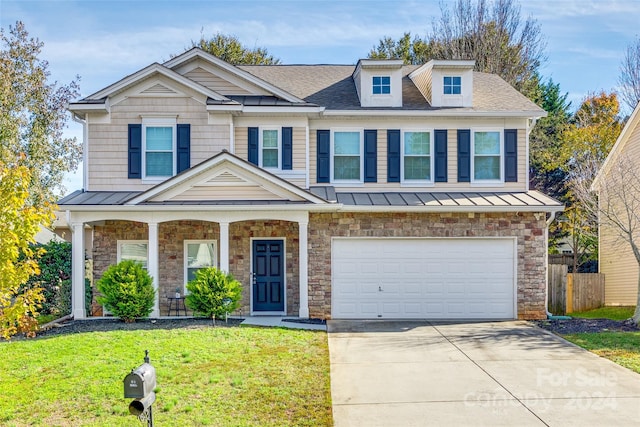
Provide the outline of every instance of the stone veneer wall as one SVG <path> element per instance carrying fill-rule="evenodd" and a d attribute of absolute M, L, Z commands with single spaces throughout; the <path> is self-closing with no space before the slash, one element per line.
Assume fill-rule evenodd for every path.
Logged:
<path fill-rule="evenodd" d="M 237 314 L 250 314 L 250 302 L 251 238 L 284 238 L 286 254 L 286 291 L 287 315 L 299 315 L 299 274 L 298 255 L 299 251 L 298 224 L 285 221 L 248 221 L 230 224 L 229 229 L 230 272 L 243 284 L 241 307 Z M 158 236 L 159 240 L 159 291 L 161 315 L 167 315 L 167 298 L 175 293 L 176 286 L 182 289 L 184 282 L 184 240 L 215 240 L 219 257 L 220 244 L 219 239 L 219 227 L 217 223 L 202 221 L 174 221 L 159 224 Z M 99 279 L 108 266 L 117 263 L 117 240 L 148 240 L 148 226 L 143 223 L 127 221 L 106 221 L 104 225 L 94 226 L 94 246 L 93 250 L 94 268 L 94 282 Z M 102 315 L 102 307 L 96 303 L 94 298 L 92 310 L 93 315 Z"/>
<path fill-rule="evenodd" d="M 513 236 L 517 237 L 517 301 L 518 319 L 541 319 L 546 317 L 545 306 L 545 260 L 547 251 L 544 238 L 545 222 L 545 215 L 530 213 L 424 213 L 311 213 L 309 223 L 309 301 L 310 317 L 327 319 L 331 317 L 331 237 L 498 237 Z"/>
<path fill-rule="evenodd" d="M 217 256 L 219 260 L 219 227 L 217 223 L 201 221 L 174 221 L 159 224 L 158 230 L 159 248 L 159 302 L 161 315 L 167 315 L 167 298 L 174 295 L 177 287 L 183 290 L 184 280 L 184 240 L 215 240 L 218 252 Z M 94 227 L 94 245 L 93 249 L 94 269 L 94 282 L 99 279 L 108 266 L 117 263 L 117 241 L 122 240 L 148 240 L 148 226 L 143 223 L 127 221 L 106 221 L 104 225 Z M 95 298 L 91 308 L 94 315 L 101 315 L 102 307 L 96 303 Z"/>
<path fill-rule="evenodd" d="M 241 306 L 241 314 L 248 315 L 250 311 L 250 288 L 246 284 L 251 283 L 251 238 L 284 238 L 286 255 L 285 263 L 286 279 L 286 308 L 287 314 L 297 316 L 299 312 L 299 268 L 298 259 L 299 247 L 298 224 L 291 222 L 276 220 L 272 221 L 247 221 L 229 224 L 230 241 L 229 245 L 230 259 L 230 269 L 235 278 L 243 284 L 243 290 Z"/>

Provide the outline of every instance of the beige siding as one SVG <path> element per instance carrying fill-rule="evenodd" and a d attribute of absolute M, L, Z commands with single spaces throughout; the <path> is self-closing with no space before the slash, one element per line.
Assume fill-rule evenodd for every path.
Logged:
<path fill-rule="evenodd" d="M 203 69 L 198 67 L 185 74 L 185 77 L 189 78 L 210 89 L 223 95 L 251 95 L 250 92 L 230 82 Z"/>
<path fill-rule="evenodd" d="M 306 129 L 302 127 L 293 127 L 293 170 L 300 170 L 304 171 L 306 168 Z"/>
<path fill-rule="evenodd" d="M 209 200 L 213 199 L 218 200 L 280 200 L 283 198 L 272 193 L 257 185 L 245 185 L 241 186 L 236 185 L 224 187 L 194 187 L 170 199 L 177 201 L 200 200 Z"/>
<path fill-rule="evenodd" d="M 88 162 L 87 166 L 89 183 L 88 189 L 92 191 L 143 190 L 152 186 L 152 184 L 143 184 L 141 180 L 127 179 L 127 142 L 128 124 L 138 124 L 142 122 L 141 116 L 148 114 L 165 114 L 169 116 L 177 116 L 177 123 L 191 123 L 191 164 L 195 165 L 229 147 L 229 126 L 208 124 L 207 114 L 203 105 L 188 97 L 131 97 L 111 107 L 111 123 L 92 123 L 90 117 L 88 127 L 89 139 Z"/>
<path fill-rule="evenodd" d="M 638 277 L 639 271 L 637 263 L 628 243 L 618 240 L 616 230 L 604 225 L 600 229 L 599 252 L 599 266 L 600 272 L 605 274 L 605 305 L 637 305 Z M 633 130 L 633 131 L 619 155 L 624 156 L 637 165 L 640 164 L 640 125 Z"/>
<path fill-rule="evenodd" d="M 414 78 L 413 77 L 413 81 L 416 86 L 428 102 L 431 103 L 432 91 L 432 70 L 428 69 Z"/>
<path fill-rule="evenodd" d="M 495 192 L 516 191 L 525 191 L 527 186 L 526 179 L 526 129 L 518 129 L 518 182 L 505 184 L 498 187 L 492 186 L 481 186 L 457 182 L 457 129 L 448 129 L 447 137 L 448 145 L 447 171 L 448 183 L 436 183 L 432 185 L 423 187 L 412 185 L 402 185 L 398 183 L 387 183 L 387 129 L 378 129 L 378 149 L 377 168 L 378 183 L 367 183 L 351 187 L 339 186 L 340 191 L 367 192 L 378 190 L 385 191 L 487 191 Z M 316 176 L 317 169 L 316 152 L 317 143 L 316 138 L 317 130 L 310 130 L 310 160 L 309 164 L 310 172 L 310 185 L 317 185 Z M 397 129 L 402 127 L 392 128 Z"/>

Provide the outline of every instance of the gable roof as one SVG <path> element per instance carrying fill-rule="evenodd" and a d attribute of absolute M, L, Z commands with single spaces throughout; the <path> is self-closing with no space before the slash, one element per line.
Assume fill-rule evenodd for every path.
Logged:
<path fill-rule="evenodd" d="M 624 150 L 634 130 L 640 126 L 640 101 L 635 108 L 616 141 L 606 158 L 593 181 L 591 188 L 594 189 L 598 189 L 601 181 L 613 164 L 616 159 Z"/>
<path fill-rule="evenodd" d="M 157 202 L 186 201 L 175 197 L 182 194 L 196 186 L 206 186 L 213 187 L 218 185 L 228 187 L 230 183 L 243 183 L 259 187 L 264 190 L 261 194 L 269 193 L 274 197 L 268 197 L 269 200 L 285 200 L 318 204 L 327 204 L 326 200 L 256 166 L 224 150 L 223 151 L 203 162 L 186 170 L 175 176 L 131 198 L 123 204 L 128 205 L 134 205 Z M 237 200 L 247 200 L 242 195 L 238 194 Z"/>

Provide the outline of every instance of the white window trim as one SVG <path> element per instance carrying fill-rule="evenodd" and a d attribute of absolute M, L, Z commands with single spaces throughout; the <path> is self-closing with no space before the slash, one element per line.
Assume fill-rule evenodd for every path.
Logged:
<path fill-rule="evenodd" d="M 259 127 L 259 139 L 258 162 L 259 166 L 267 170 L 278 171 L 282 170 L 282 133 L 281 128 L 274 126 L 266 126 L 264 127 Z M 267 167 L 263 166 L 263 130 L 273 130 L 277 131 L 277 147 L 278 155 L 277 153 L 278 166 L 274 168 L 275 167 Z"/>
<path fill-rule="evenodd" d="M 391 97 L 392 95 L 392 79 L 390 75 L 373 75 L 371 78 L 371 93 L 373 97 Z M 381 78 L 385 77 L 389 78 L 389 93 L 380 93 L 378 94 L 374 93 L 374 88 L 373 79 L 377 77 Z M 381 83 L 380 87 L 384 86 Z"/>
<path fill-rule="evenodd" d="M 400 146 L 401 154 L 400 158 L 401 164 L 401 184 L 434 184 L 434 153 L 434 134 L 433 129 L 416 128 L 414 129 L 411 128 L 401 129 L 401 148 Z M 430 153 L 429 155 L 430 159 L 430 169 L 431 175 L 430 179 L 424 180 L 417 180 L 413 179 L 409 180 L 405 179 L 405 172 L 404 168 L 405 158 L 405 132 L 420 132 L 429 133 L 430 149 L 429 147 Z"/>
<path fill-rule="evenodd" d="M 471 156 L 470 163 L 471 183 L 480 184 L 504 184 L 504 129 L 498 128 L 473 128 L 471 131 L 471 142 L 470 146 Z M 474 178 L 475 176 L 475 135 L 476 132 L 497 132 L 499 136 L 500 177 L 499 179 L 479 180 Z"/>
<path fill-rule="evenodd" d="M 330 136 L 330 183 L 347 184 L 362 184 L 364 181 L 364 128 L 337 128 L 335 129 L 331 129 Z M 358 132 L 360 136 L 360 145 L 359 149 L 360 163 L 360 178 L 357 180 L 346 180 L 342 179 L 336 180 L 334 177 L 334 135 L 337 131 L 338 133 L 347 132 Z"/>
<path fill-rule="evenodd" d="M 176 175 L 177 137 L 177 121 L 175 117 L 143 117 L 142 122 L 142 175 L 143 183 L 156 183 L 161 182 L 171 177 Z M 146 157 L 147 153 L 146 144 L 146 127 L 172 127 L 172 174 L 169 176 L 159 176 L 147 177 L 146 172 Z"/>
<path fill-rule="evenodd" d="M 214 255 L 213 266 L 219 268 L 218 249 L 217 240 L 184 240 L 183 247 L 184 245 L 183 266 L 183 295 L 189 294 L 186 288 L 188 273 L 188 244 L 213 244 L 214 250 Z"/>
<path fill-rule="evenodd" d="M 443 75 L 442 79 L 442 92 L 443 96 L 448 97 L 461 97 L 464 92 L 463 83 L 464 80 L 462 75 Z M 460 93 L 458 94 L 446 94 L 445 92 L 445 88 L 444 79 L 447 77 L 451 77 L 449 78 L 458 77 L 460 78 Z M 455 85 L 451 85 L 452 87 Z"/>

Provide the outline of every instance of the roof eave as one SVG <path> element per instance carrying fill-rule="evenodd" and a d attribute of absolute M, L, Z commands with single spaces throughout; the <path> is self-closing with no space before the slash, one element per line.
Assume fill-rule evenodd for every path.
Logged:
<path fill-rule="evenodd" d="M 528 118 L 539 118 L 547 116 L 547 112 L 543 110 L 517 111 L 500 111 L 478 110 L 473 111 L 467 110 L 455 111 L 457 110 L 449 108 L 440 110 L 391 110 L 387 109 L 381 110 L 372 110 L 368 109 L 364 110 L 325 110 L 323 115 L 328 116 L 409 116 L 432 117 L 505 117 Z"/>

